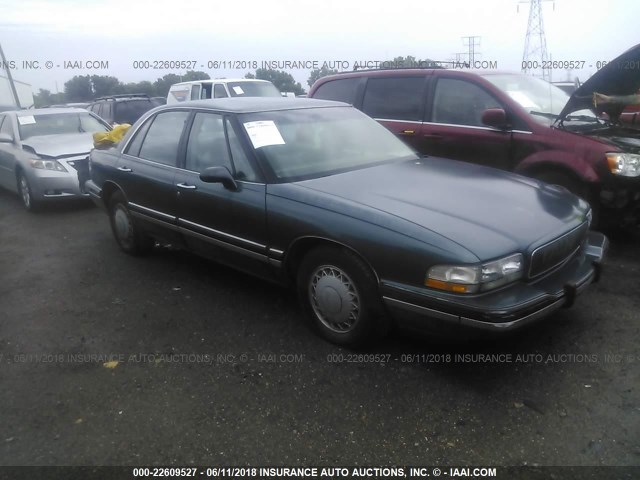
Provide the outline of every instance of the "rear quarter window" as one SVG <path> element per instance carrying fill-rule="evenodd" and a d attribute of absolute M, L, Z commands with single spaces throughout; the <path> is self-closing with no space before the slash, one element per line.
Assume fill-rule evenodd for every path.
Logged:
<path fill-rule="evenodd" d="M 319 86 L 312 98 L 328 100 L 340 101 L 351 104 L 355 104 L 355 98 L 357 87 L 360 81 L 360 78 L 348 78 L 329 81 Z"/>

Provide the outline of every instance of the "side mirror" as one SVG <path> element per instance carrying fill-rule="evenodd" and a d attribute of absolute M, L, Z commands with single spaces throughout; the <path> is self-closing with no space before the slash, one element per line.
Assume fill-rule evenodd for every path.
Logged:
<path fill-rule="evenodd" d="M 200 174 L 200 178 L 203 182 L 210 183 L 222 183 L 223 186 L 228 189 L 234 191 L 238 190 L 238 185 L 232 175 L 228 168 L 224 166 L 216 166 L 207 168 Z"/>
<path fill-rule="evenodd" d="M 13 143 L 14 139 L 11 135 L 5 133 L 1 133 L 0 136 L 0 143 Z"/>
<path fill-rule="evenodd" d="M 503 130 L 508 128 L 508 124 L 506 112 L 501 108 L 491 108 L 486 110 L 482 113 L 481 120 L 483 124 L 496 128 Z"/>

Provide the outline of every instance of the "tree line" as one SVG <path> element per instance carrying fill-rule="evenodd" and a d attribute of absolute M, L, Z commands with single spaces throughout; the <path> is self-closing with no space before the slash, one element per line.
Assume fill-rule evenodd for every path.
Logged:
<path fill-rule="evenodd" d="M 45 89 L 40 89 L 34 96 L 36 108 L 54 104 L 78 102 L 88 102 L 102 96 L 138 93 L 146 94 L 152 97 L 166 97 L 171 85 L 186 81 L 207 80 L 211 77 L 205 72 L 191 70 L 182 75 L 172 73 L 167 74 L 153 82 L 147 81 L 124 83 L 114 76 L 94 75 L 83 75 L 75 76 L 65 83 L 63 92 L 55 93 Z M 300 83 L 295 81 L 292 75 L 284 71 L 268 69 L 257 69 L 256 71 L 247 73 L 244 78 L 270 80 L 281 92 L 292 92 L 298 95 L 307 93 Z M 310 88 L 316 80 L 325 76 L 339 73 L 338 70 L 324 68 L 311 70 L 307 83 Z M 396 57 L 391 61 L 397 68 L 414 65 L 421 62 L 414 57 L 408 56 L 406 57 Z"/>

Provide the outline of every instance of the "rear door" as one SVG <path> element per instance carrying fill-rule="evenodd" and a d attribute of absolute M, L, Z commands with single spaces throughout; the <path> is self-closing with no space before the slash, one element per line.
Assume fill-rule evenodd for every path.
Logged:
<path fill-rule="evenodd" d="M 145 223 L 145 227 L 170 241 L 180 239 L 177 230 L 177 202 L 174 182 L 184 129 L 190 114 L 189 110 L 178 110 L 174 111 L 163 111 L 148 119 L 138 130 L 127 146 L 124 153 L 118 161 L 115 180 L 123 190 L 127 198 L 129 208 L 133 215 Z"/>
<path fill-rule="evenodd" d="M 361 110 L 365 113 L 381 123 L 415 149 L 419 150 L 420 144 L 420 131 L 424 110 L 426 90 L 426 75 L 422 73 L 415 76 L 381 77 L 370 77 L 367 81 L 362 102 Z"/>
<path fill-rule="evenodd" d="M 501 130 L 486 126 L 481 121 L 482 113 L 489 108 L 504 108 L 506 107 L 487 90 L 472 81 L 467 77 L 456 76 L 452 71 L 434 75 L 429 104 L 425 111 L 425 121 L 422 126 L 418 149 L 425 154 L 482 164 L 496 168 L 509 169 L 512 132 L 507 130 Z"/>

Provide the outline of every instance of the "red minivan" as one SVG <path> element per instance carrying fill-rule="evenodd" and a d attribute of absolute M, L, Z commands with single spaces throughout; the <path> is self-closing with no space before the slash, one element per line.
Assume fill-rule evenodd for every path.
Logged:
<path fill-rule="evenodd" d="M 603 119 L 600 111 L 593 105 L 593 93 L 611 96 L 631 95 L 640 89 L 640 44 L 609 63 L 578 88 L 571 96 L 546 81 L 522 74 L 494 71 L 478 73 L 447 69 L 410 69 L 359 71 L 320 78 L 310 90 L 309 97 L 342 101 L 353 105 L 380 122 L 423 154 L 474 162 L 519 173 L 550 183 L 561 185 L 591 202 L 600 228 L 615 225 L 637 225 L 640 219 L 640 130 Z"/>

